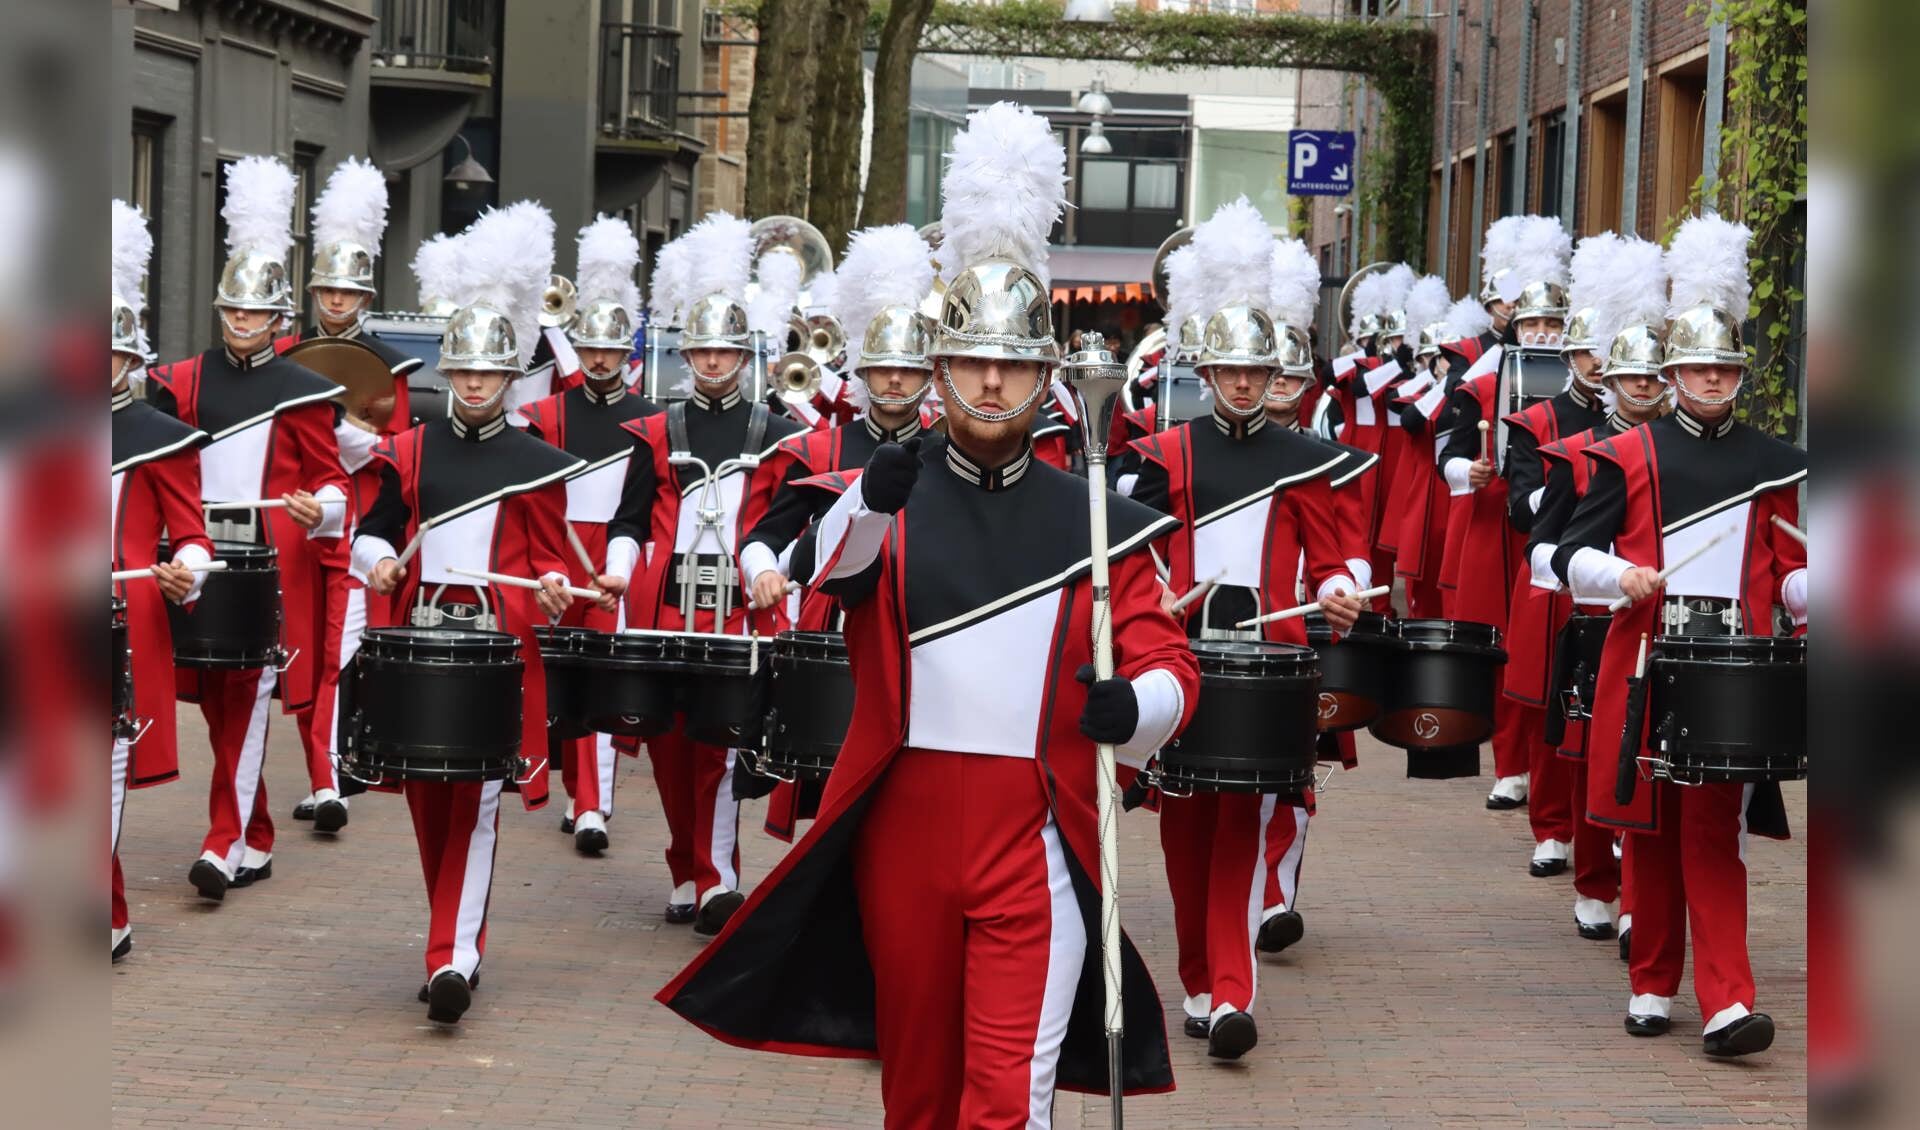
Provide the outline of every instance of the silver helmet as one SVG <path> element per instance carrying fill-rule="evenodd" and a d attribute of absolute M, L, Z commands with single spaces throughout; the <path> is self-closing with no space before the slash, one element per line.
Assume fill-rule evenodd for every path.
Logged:
<path fill-rule="evenodd" d="M 1514 302 L 1513 321 L 1518 321 L 1534 318 L 1556 318 L 1564 320 L 1568 313 L 1568 303 L 1566 291 L 1560 284 L 1552 282 L 1532 282 L 1523 287 Z"/>
<path fill-rule="evenodd" d="M 1234 304 L 1217 310 L 1206 322 L 1195 367 L 1238 365 L 1279 368 L 1274 325 L 1266 313 L 1250 305 Z"/>
<path fill-rule="evenodd" d="M 746 311 L 740 304 L 722 293 L 713 293 L 693 302 L 685 317 L 679 348 L 683 351 L 698 349 L 728 349 L 744 351 L 749 349 L 749 331 Z"/>
<path fill-rule="evenodd" d="M 1748 363 L 1739 322 L 1734 316 L 1712 305 L 1700 304 L 1689 308 L 1673 319 L 1668 327 L 1663 362 L 1663 368 L 1685 364 L 1736 365 L 1745 370 Z"/>
<path fill-rule="evenodd" d="M 1192 365 L 1198 355 L 1204 334 L 1205 322 L 1199 315 L 1191 315 L 1181 323 L 1179 348 L 1172 359 L 1172 363 L 1179 364 Z"/>
<path fill-rule="evenodd" d="M 1435 322 L 1421 328 L 1420 338 L 1416 352 L 1416 358 L 1425 358 L 1438 356 L 1441 351 L 1441 343 L 1450 339 L 1452 335 L 1446 322 Z"/>
<path fill-rule="evenodd" d="M 355 291 L 371 295 L 375 293 L 372 254 L 367 248 L 354 241 L 340 240 L 325 244 L 316 249 L 308 283 L 308 289 L 320 287 Z"/>
<path fill-rule="evenodd" d="M 289 315 L 293 313 L 292 291 L 286 267 L 280 257 L 260 250 L 248 249 L 231 256 L 227 261 L 219 278 L 214 306 L 233 309 L 270 311 Z"/>
<path fill-rule="evenodd" d="M 1408 330 L 1408 322 L 1405 310 L 1385 312 L 1378 316 L 1376 330 L 1378 338 L 1383 341 L 1387 338 L 1400 337 L 1404 343 Z"/>
<path fill-rule="evenodd" d="M 1310 377 L 1313 372 L 1313 358 L 1310 337 L 1305 329 L 1281 322 L 1275 322 L 1273 327 L 1277 346 L 1276 355 L 1278 366 L 1285 375 L 1297 377 Z"/>
<path fill-rule="evenodd" d="M 568 340 L 575 348 L 616 350 L 629 353 L 633 348 L 635 327 L 631 315 L 623 304 L 612 299 L 601 298 L 590 301 L 579 307 L 566 333 Z"/>
<path fill-rule="evenodd" d="M 1038 362 L 1050 366 L 1059 364 L 1060 352 L 1053 335 L 1050 293 L 1033 271 L 1007 259 L 989 259 L 965 269 L 947 286 L 929 354 L 934 357 L 966 357 Z"/>
<path fill-rule="evenodd" d="M 854 369 L 859 372 L 871 367 L 897 367 L 932 371 L 932 364 L 928 356 L 936 330 L 934 321 L 913 307 L 895 304 L 884 307 L 869 321 Z"/>
<path fill-rule="evenodd" d="M 1483 278 L 1481 287 L 1477 297 L 1482 307 L 1489 307 L 1497 301 L 1501 301 L 1500 286 L 1501 281 L 1512 272 L 1510 268 L 1502 268 L 1486 274 Z"/>
<path fill-rule="evenodd" d="M 131 303 L 114 293 L 111 299 L 111 351 L 116 354 L 124 354 L 133 357 L 136 365 L 144 362 L 145 355 L 139 341 L 139 322 Z"/>
<path fill-rule="evenodd" d="M 1596 340 L 1595 335 L 1598 311 L 1589 306 L 1575 311 L 1566 319 L 1560 351 L 1563 355 L 1579 351 L 1598 352 L 1603 344 Z"/>
<path fill-rule="evenodd" d="M 1369 338 L 1377 338 L 1381 328 L 1382 316 L 1377 314 L 1369 314 L 1359 318 L 1354 336 L 1356 344 Z"/>
<path fill-rule="evenodd" d="M 522 371 L 516 331 L 507 315 L 485 305 L 476 304 L 458 308 L 449 319 L 443 332 L 436 369 L 443 372 L 457 370 L 499 371 L 518 376 Z"/>
<path fill-rule="evenodd" d="M 1603 367 L 1600 374 L 1601 378 L 1619 376 L 1660 376 L 1666 346 L 1658 326 L 1645 324 L 1626 326 L 1616 334 L 1608 345 Z"/>

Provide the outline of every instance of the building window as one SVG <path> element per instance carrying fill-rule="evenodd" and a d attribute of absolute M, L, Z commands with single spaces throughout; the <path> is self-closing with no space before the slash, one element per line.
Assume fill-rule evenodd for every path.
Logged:
<path fill-rule="evenodd" d="M 163 144 L 167 122 L 136 115 L 133 125 L 131 177 L 127 190 L 127 202 L 139 210 L 146 219 L 153 246 L 148 273 L 141 283 L 142 321 L 150 343 L 158 344 L 159 314 L 153 299 L 159 292 L 156 280 L 162 266 L 161 184 Z"/>
<path fill-rule="evenodd" d="M 1659 234 L 1690 209 L 1692 192 L 1702 173 L 1706 84 L 1706 59 L 1698 59 L 1679 65 L 1661 76 L 1659 84 L 1658 134 L 1655 187 L 1655 234 Z"/>
<path fill-rule="evenodd" d="M 1109 125 L 1104 134 L 1113 147 L 1112 155 L 1079 158 L 1069 188 L 1073 194 L 1072 241 L 1078 244 L 1120 247 L 1156 247 L 1169 232 L 1178 227 L 1183 206 L 1184 175 L 1187 164 L 1184 127 Z M 1057 226 L 1053 236 L 1060 239 L 1063 229 Z"/>
<path fill-rule="evenodd" d="M 1526 198 L 1524 169 L 1516 170 L 1516 141 L 1514 132 L 1509 131 L 1498 138 L 1495 170 L 1496 218 L 1517 214 Z"/>
<path fill-rule="evenodd" d="M 1607 98 L 1596 100 L 1589 115 L 1590 133 L 1586 157 L 1585 195 L 1588 205 L 1582 234 L 1593 234 L 1618 228 L 1622 214 L 1624 158 L 1627 96 L 1623 90 Z"/>
<path fill-rule="evenodd" d="M 1562 188 L 1565 129 L 1563 115 L 1555 114 L 1541 120 L 1539 134 L 1541 150 L 1538 215 L 1557 216 L 1561 212 L 1563 197 Z"/>
<path fill-rule="evenodd" d="M 296 146 L 292 167 L 295 175 L 295 191 L 292 227 L 293 241 L 287 264 L 289 281 L 294 293 L 293 304 L 297 312 L 305 307 L 304 295 L 313 249 L 310 219 L 319 149 Z"/>
<path fill-rule="evenodd" d="M 1134 193 L 1133 206 L 1138 208 L 1171 210 L 1177 207 L 1179 168 L 1171 164 L 1139 164 L 1134 166 Z"/>
<path fill-rule="evenodd" d="M 1478 177 L 1478 158 L 1474 156 L 1463 158 L 1457 163 L 1452 201 L 1454 212 L 1449 229 L 1455 234 L 1449 253 L 1451 260 L 1447 276 L 1463 287 L 1471 279 L 1482 233 L 1474 230 L 1473 219 L 1474 202 L 1484 187 Z M 1482 150 L 1475 148 L 1476 155 Z"/>
<path fill-rule="evenodd" d="M 1105 160 L 1082 160 L 1080 170 L 1080 207 L 1084 209 L 1123 210 L 1129 206 L 1129 163 L 1125 161 Z"/>

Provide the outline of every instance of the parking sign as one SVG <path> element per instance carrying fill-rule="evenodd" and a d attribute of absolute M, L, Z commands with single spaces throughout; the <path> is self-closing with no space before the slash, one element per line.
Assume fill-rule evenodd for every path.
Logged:
<path fill-rule="evenodd" d="M 1294 195 L 1347 195 L 1352 191 L 1355 136 L 1351 131 L 1292 130 L 1289 135 L 1288 158 L 1288 193 Z"/>

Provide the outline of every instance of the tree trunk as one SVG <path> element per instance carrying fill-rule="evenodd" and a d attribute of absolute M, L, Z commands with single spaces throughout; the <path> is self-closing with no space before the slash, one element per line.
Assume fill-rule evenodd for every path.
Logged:
<path fill-rule="evenodd" d="M 865 100 L 863 85 L 862 44 L 870 0 L 823 0 L 819 60 L 812 119 L 811 170 L 808 217 L 822 232 L 837 256 L 844 253 L 847 238 L 854 226 L 860 189 L 860 148 Z"/>
<path fill-rule="evenodd" d="M 859 222 L 862 227 L 901 222 L 906 218 L 906 200 L 911 69 L 922 31 L 934 0 L 894 0 L 880 35 L 874 82 L 874 122 L 868 176 Z"/>
<path fill-rule="evenodd" d="M 753 92 L 750 100 L 745 207 L 750 218 L 780 214 L 803 215 L 807 204 L 811 128 L 817 70 L 816 37 L 825 0 L 765 0 L 760 9 Z"/>

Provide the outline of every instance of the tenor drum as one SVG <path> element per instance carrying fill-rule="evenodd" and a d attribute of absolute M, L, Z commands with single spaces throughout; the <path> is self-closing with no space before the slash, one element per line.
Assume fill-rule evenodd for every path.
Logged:
<path fill-rule="evenodd" d="M 540 626 L 533 630 L 545 675 L 546 711 L 550 734 L 557 739 L 568 740 L 584 737 L 593 732 L 584 726 L 586 676 L 582 670 L 580 650 L 587 638 L 597 633 L 592 629 L 574 626 Z"/>
<path fill-rule="evenodd" d="M 189 608 L 167 602 L 175 662 L 180 666 L 223 669 L 245 669 L 271 666 L 280 662 L 281 599 L 277 553 L 274 547 L 235 542 L 214 541 L 214 560 L 226 562 L 225 570 L 206 573 L 200 595 Z M 172 560 L 167 547 L 162 545 L 159 560 Z"/>
<path fill-rule="evenodd" d="M 736 746 L 759 726 L 760 705 L 756 691 L 755 645 L 746 638 L 712 635 L 687 634 L 673 638 L 671 651 L 682 673 L 680 704 L 685 716 L 685 733 L 695 740 L 718 745 Z M 764 668 L 771 640 L 758 643 L 758 666 Z"/>
<path fill-rule="evenodd" d="M 116 736 L 124 736 L 130 727 L 134 701 L 133 696 L 129 634 L 125 600 L 114 596 L 111 602 L 111 718 Z"/>
<path fill-rule="evenodd" d="M 845 640 L 839 633 L 792 631 L 780 633 L 772 643 L 770 705 L 764 729 L 767 766 L 779 775 L 805 780 L 823 780 L 829 775 L 853 718 L 854 687 Z"/>
<path fill-rule="evenodd" d="M 1317 717 L 1320 732 L 1343 732 L 1363 728 L 1381 713 L 1390 657 L 1387 619 L 1384 614 L 1362 611 L 1352 631 L 1333 642 L 1331 629 L 1321 612 L 1308 613 L 1305 618 L 1308 641 L 1319 657 L 1320 684 Z"/>
<path fill-rule="evenodd" d="M 495 632 L 401 627 L 366 630 L 352 666 L 352 679 L 342 678 L 342 768 L 361 780 L 483 781 L 512 779 L 520 774 L 524 661 L 518 636 Z"/>
<path fill-rule="evenodd" d="M 648 633 L 611 633 L 582 628 L 535 629 L 548 673 L 548 715 L 562 720 L 561 737 L 600 733 L 645 737 L 661 734 L 672 726 L 679 686 L 686 667 L 679 659 L 676 639 Z"/>
<path fill-rule="evenodd" d="M 1162 750 L 1159 758 L 1161 785 L 1171 793 L 1204 792 L 1289 793 L 1312 786 L 1317 759 L 1317 701 L 1320 682 L 1318 660 L 1312 648 L 1292 644 L 1227 640 L 1195 640 L 1190 644 L 1202 670 L 1199 699 L 1188 727 Z"/>
<path fill-rule="evenodd" d="M 1807 688 L 1806 641 L 1800 638 L 1761 636 L 1667 636 L 1659 638 L 1649 656 L 1649 745 L 1665 757 L 1665 774 L 1682 783 L 1797 780 L 1807 776 Z"/>
<path fill-rule="evenodd" d="M 1391 648 L 1383 711 L 1367 728 L 1372 735 L 1388 745 L 1411 750 L 1471 745 L 1484 740 L 1493 732 L 1499 666 L 1507 660 L 1497 628 L 1472 621 L 1415 619 L 1389 621 L 1386 632 Z"/>

